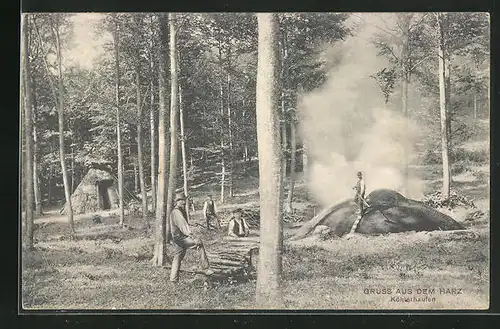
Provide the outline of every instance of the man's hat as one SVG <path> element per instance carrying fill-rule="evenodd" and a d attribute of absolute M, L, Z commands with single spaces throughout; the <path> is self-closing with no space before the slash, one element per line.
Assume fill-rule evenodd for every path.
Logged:
<path fill-rule="evenodd" d="M 363 175 L 361 171 L 358 171 L 357 174 L 357 176 L 362 176 Z"/>
<path fill-rule="evenodd" d="M 184 200 L 185 202 L 186 199 L 184 195 L 185 194 L 180 193 L 178 194 L 177 194 L 175 198 L 175 202 L 182 200 Z"/>

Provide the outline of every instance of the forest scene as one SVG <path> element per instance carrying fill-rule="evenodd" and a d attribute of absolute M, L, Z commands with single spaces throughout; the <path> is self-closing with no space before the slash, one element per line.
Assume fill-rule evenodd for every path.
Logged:
<path fill-rule="evenodd" d="M 23 13 L 21 30 L 20 237 L 20 300 L 25 310 L 55 310 L 152 309 L 157 310 L 350 309 L 489 309 L 490 277 L 490 14 L 475 12 L 370 13 L 213 13 Z"/>

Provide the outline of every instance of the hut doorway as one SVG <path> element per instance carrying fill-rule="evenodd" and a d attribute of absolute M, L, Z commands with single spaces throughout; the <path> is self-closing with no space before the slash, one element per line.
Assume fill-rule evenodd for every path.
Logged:
<path fill-rule="evenodd" d="M 107 210 L 111 209 L 111 202 L 109 194 L 109 189 L 113 184 L 113 180 L 101 180 L 96 183 L 97 186 L 97 190 L 99 198 L 99 205 L 102 210 Z"/>

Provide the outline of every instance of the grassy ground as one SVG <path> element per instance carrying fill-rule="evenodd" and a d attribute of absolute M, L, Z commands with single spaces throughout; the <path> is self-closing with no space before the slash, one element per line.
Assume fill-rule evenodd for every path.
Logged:
<path fill-rule="evenodd" d="M 454 188 L 460 193 L 474 199 L 476 204 L 487 215 L 473 221 L 465 221 L 471 209 L 456 209 L 451 211 L 452 215 L 467 226 L 467 231 L 445 232 L 409 232 L 376 237 L 360 236 L 322 239 L 313 237 L 290 243 L 286 242 L 283 254 L 283 282 L 282 289 L 287 308 L 302 309 L 488 309 L 489 291 L 489 176 L 485 167 L 471 167 L 455 177 Z M 128 228 L 119 228 L 117 215 L 111 212 L 105 215 L 102 224 L 93 223 L 90 216 L 79 216 L 76 221 L 77 239 L 67 239 L 68 229 L 63 218 L 52 214 L 36 220 L 36 251 L 23 253 L 22 292 L 23 307 L 32 309 L 254 309 L 255 282 L 217 284 L 205 290 L 200 278 L 184 272 L 178 285 L 168 282 L 169 269 L 151 267 L 149 260 L 152 252 L 153 232 L 142 229 L 141 218 L 127 217 Z M 227 208 L 257 204 L 257 179 L 249 177 L 239 180 L 235 189 L 237 193 L 233 199 L 227 200 Z M 413 168 L 426 173 L 426 187 L 430 192 L 439 186 L 439 166 L 429 166 L 425 168 Z M 195 225 L 193 230 L 205 240 L 208 251 L 221 235 L 207 232 Z M 197 210 L 192 223 L 201 223 L 202 198 L 208 190 L 201 190 L 194 193 Z M 196 266 L 196 254 L 188 251 L 183 267 Z M 298 185 L 297 201 L 307 204 L 305 185 Z M 423 289 L 434 289 L 434 293 L 425 295 Z M 285 237 L 293 230 L 286 226 Z"/>

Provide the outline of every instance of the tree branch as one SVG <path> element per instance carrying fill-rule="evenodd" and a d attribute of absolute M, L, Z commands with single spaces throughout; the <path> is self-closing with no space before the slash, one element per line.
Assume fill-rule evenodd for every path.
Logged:
<path fill-rule="evenodd" d="M 420 25 L 424 19 L 426 16 L 427 18 L 428 13 L 424 13 L 418 22 L 414 24 L 409 26 L 408 32 L 409 32 L 414 28 Z"/>
<path fill-rule="evenodd" d="M 387 26 L 385 21 L 383 20 L 381 21 L 385 23 L 383 24 L 386 25 L 386 29 L 380 27 L 376 25 L 374 25 L 376 28 L 390 35 L 395 38 L 399 38 L 398 37 L 395 33 L 390 31 L 390 30 Z"/>
<path fill-rule="evenodd" d="M 419 61 L 410 68 L 409 67 L 409 72 L 411 72 L 423 62 L 430 57 L 432 56 L 428 55 L 426 56 L 425 56 Z"/>
<path fill-rule="evenodd" d="M 391 54 L 393 58 L 398 62 L 399 62 L 399 57 L 394 53 L 393 49 L 386 44 L 380 41 L 374 41 L 374 44 L 383 50 L 387 51 L 390 56 Z"/>
<path fill-rule="evenodd" d="M 57 92 L 55 88 L 55 83 L 52 79 L 50 71 L 50 68 L 47 59 L 48 51 L 46 51 L 46 53 L 41 56 L 45 65 L 49 82 L 50 88 L 53 94 L 56 105 L 58 102 Z M 43 42 L 36 22 L 36 18 L 34 16 L 33 19 L 33 25 L 39 41 L 40 49 L 43 49 Z"/>

